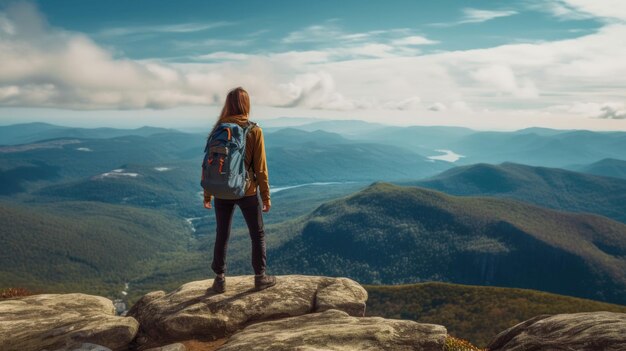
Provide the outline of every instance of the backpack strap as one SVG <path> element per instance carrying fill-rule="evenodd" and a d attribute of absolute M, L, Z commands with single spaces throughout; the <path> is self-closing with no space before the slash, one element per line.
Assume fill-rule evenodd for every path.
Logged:
<path fill-rule="evenodd" d="M 244 138 L 247 142 L 247 136 L 248 132 L 258 126 L 258 123 L 248 120 L 248 124 L 244 129 Z M 256 174 L 255 174 L 253 166 L 254 162 L 254 158 L 252 156 L 250 164 L 247 170 L 252 170 L 252 176 L 255 181 L 256 179 Z M 252 155 L 254 155 L 254 148 L 252 151 Z"/>
<path fill-rule="evenodd" d="M 246 127 L 244 128 L 246 128 L 246 132 L 258 126 L 258 123 L 248 120 L 248 123 Z"/>

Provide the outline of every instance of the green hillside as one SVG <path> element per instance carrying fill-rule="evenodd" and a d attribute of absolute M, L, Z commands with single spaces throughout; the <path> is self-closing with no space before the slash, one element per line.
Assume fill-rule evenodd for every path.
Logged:
<path fill-rule="evenodd" d="M 440 324 L 445 326 L 450 334 L 470 341 L 478 346 L 484 347 L 498 333 L 516 324 L 540 314 L 551 314 L 596 311 L 609 311 L 626 313 L 626 306 L 610 304 L 589 300 L 525 289 L 474 286 L 434 282 L 407 285 L 389 286 L 365 286 L 369 296 L 367 303 L 366 315 L 390 318 L 412 319 L 419 322 Z"/>
<path fill-rule="evenodd" d="M 166 167 L 171 164 L 183 164 L 187 171 L 174 186 L 180 189 L 196 188 L 200 174 L 200 164 L 207 135 L 176 132 L 164 132 L 145 136 L 129 135 L 105 139 L 87 139 L 67 137 L 14 146 L 0 146 L 0 195 L 11 195 L 37 191 L 49 186 L 55 186 L 43 192 L 56 195 L 65 192 L 75 194 L 95 185 L 85 180 L 131 165 L 155 167 Z M 413 179 L 436 174 L 452 166 L 446 162 L 432 162 L 411 150 L 380 144 L 355 142 L 345 139 L 338 134 L 320 131 L 309 132 L 289 128 L 266 134 L 268 165 L 272 185 L 296 185 L 315 182 L 342 182 Z M 147 201 L 152 201 L 154 197 L 147 188 Z M 66 191 L 69 186 L 76 189 Z M 134 186 L 125 184 L 126 188 Z"/>
<path fill-rule="evenodd" d="M 453 168 L 431 178 L 417 182 L 407 183 L 437 190 L 456 195 L 473 195 L 506 197 L 520 200 L 555 209 L 579 212 L 590 212 L 600 214 L 619 221 L 626 222 L 626 180 L 598 176 L 555 168 L 536 167 L 506 162 L 498 165 L 484 164 L 478 164 Z"/>
<path fill-rule="evenodd" d="M 458 197 L 420 188 L 396 186 L 384 183 L 377 183 L 353 195 L 323 204 L 307 217 L 267 229 L 279 237 L 269 247 L 268 261 L 275 272 L 343 276 L 348 276 L 364 283 L 393 284 L 426 281 L 446 281 L 458 283 L 529 288 L 619 303 L 626 302 L 626 225 L 600 216 L 555 211 L 512 200 L 480 197 Z"/>
<path fill-rule="evenodd" d="M 19 205 L 0 202 L 0 288 L 21 287 L 36 291 L 77 291 L 100 294 L 111 297 L 119 295 L 125 283 L 133 278 L 152 271 L 158 267 L 158 257 L 186 250 L 190 242 L 189 228 L 184 221 L 162 213 L 132 207 L 91 202 L 65 202 L 54 204 L 39 204 Z"/>
<path fill-rule="evenodd" d="M 35 165 L 57 169 L 58 181 L 65 181 L 83 179 L 116 169 L 122 165 L 136 163 L 149 164 L 170 162 L 196 158 L 199 167 L 205 140 L 204 136 L 175 132 L 156 134 L 144 137 L 132 135 L 106 139 L 86 139 L 66 138 L 44 141 L 25 145 L 0 147 L 0 170 L 7 171 L 20 166 Z"/>
<path fill-rule="evenodd" d="M 36 191 L 32 194 L 40 201 L 52 202 L 69 200 L 92 201 L 130 205 L 141 207 L 172 210 L 184 216 L 193 217 L 203 213 L 201 202 L 199 176 L 200 168 L 197 161 L 170 161 L 150 165 L 142 164 L 125 164 L 116 169 L 79 180 L 66 182 L 56 185 L 51 185 Z"/>

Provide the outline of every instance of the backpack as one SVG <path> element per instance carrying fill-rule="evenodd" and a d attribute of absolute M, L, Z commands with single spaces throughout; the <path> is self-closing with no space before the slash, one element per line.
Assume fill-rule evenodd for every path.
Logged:
<path fill-rule="evenodd" d="M 235 123 L 219 123 L 209 136 L 204 151 L 205 155 L 202 164 L 201 186 L 217 198 L 224 199 L 238 199 L 243 197 L 249 185 L 250 181 L 248 170 L 245 166 L 245 161 L 246 139 L 248 132 L 258 124 L 250 121 L 246 127 L 242 127 Z"/>

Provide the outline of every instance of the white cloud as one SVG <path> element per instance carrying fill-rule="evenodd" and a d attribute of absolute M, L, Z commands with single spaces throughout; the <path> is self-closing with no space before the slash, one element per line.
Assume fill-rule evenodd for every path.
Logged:
<path fill-rule="evenodd" d="M 601 111 L 602 111 L 597 117 L 597 118 L 606 119 L 626 119 L 626 109 L 624 106 L 624 104 L 620 104 L 619 107 L 608 105 L 601 107 Z"/>
<path fill-rule="evenodd" d="M 310 65 L 357 58 L 387 58 L 399 55 L 413 55 L 418 53 L 417 49 L 377 43 L 359 42 L 349 46 L 329 48 L 316 51 L 295 51 L 257 55 L 218 51 L 195 57 L 197 64 L 168 64 L 155 60 L 141 60 L 118 59 L 84 35 L 50 27 L 31 5 L 21 3 L 11 8 L 2 18 L 6 18 L 0 42 L 0 58 L 4 64 L 0 67 L 0 103 L 5 106 L 32 106 L 80 109 L 129 109 L 152 108 L 158 109 L 191 104 L 219 104 L 228 88 L 239 85 L 245 85 L 257 103 L 273 106 L 300 106 L 308 108 L 345 110 L 383 106 L 385 101 L 374 102 L 366 98 L 349 98 L 335 90 L 335 79 L 323 69 L 312 71 Z M 370 35 L 378 35 L 392 31 L 374 32 Z M 402 29 L 393 33 L 407 33 Z"/>
<path fill-rule="evenodd" d="M 223 21 L 219 21 L 212 23 L 185 23 L 166 25 L 145 26 L 127 27 L 108 28 L 101 31 L 97 34 L 104 36 L 119 36 L 150 33 L 186 33 L 202 31 L 227 26 L 233 25 L 236 23 Z"/>
<path fill-rule="evenodd" d="M 422 36 L 418 36 L 414 35 L 415 36 L 409 36 L 396 39 L 395 39 L 390 42 L 394 45 L 428 45 L 440 43 L 437 41 L 431 40 L 427 38 Z"/>
<path fill-rule="evenodd" d="M 13 97 L 19 95 L 21 89 L 17 86 L 12 85 L 8 86 L 0 87 L 0 101 L 8 99 Z"/>
<path fill-rule="evenodd" d="M 485 66 L 471 72 L 470 75 L 477 81 L 491 88 L 490 90 L 496 93 L 510 94 L 516 97 L 525 98 L 534 98 L 538 97 L 538 92 L 533 82 L 528 78 L 519 79 L 516 75 L 511 67 L 503 64 L 495 64 L 493 65 Z"/>
<path fill-rule="evenodd" d="M 334 26 L 326 25 L 312 25 L 303 29 L 290 32 L 288 35 L 280 40 L 284 43 L 296 43 L 319 42 L 325 42 L 329 40 L 343 36 L 343 32 Z M 360 35 L 365 35 L 364 33 L 360 33 Z"/>
<path fill-rule="evenodd" d="M 546 109 L 549 111 L 559 113 L 564 113 L 598 119 L 610 119 L 617 120 L 626 119 L 626 103 L 613 101 L 599 103 L 595 102 L 575 102 L 571 104 L 550 106 Z"/>
<path fill-rule="evenodd" d="M 224 47 L 235 47 L 239 48 L 248 45 L 252 42 L 252 39 L 230 39 L 208 38 L 209 39 L 196 40 L 192 41 L 186 40 L 178 40 L 173 43 L 176 48 L 181 49 L 191 49 L 198 50 L 218 48 L 218 49 L 223 50 Z"/>
<path fill-rule="evenodd" d="M 422 102 L 420 97 L 416 96 L 412 96 L 407 98 L 396 101 L 394 100 L 390 100 L 382 104 L 382 108 L 387 109 L 406 111 L 413 110 L 418 110 L 423 108 Z"/>
<path fill-rule="evenodd" d="M 331 58 L 344 59 L 353 59 L 357 57 L 370 57 L 383 58 L 396 56 L 395 49 L 393 46 L 381 43 L 367 43 L 367 44 L 348 47 L 337 47 L 324 50 L 331 54 Z M 417 51 L 413 51 L 412 53 L 417 53 Z"/>
<path fill-rule="evenodd" d="M 516 14 L 519 12 L 512 10 L 486 10 L 471 8 L 463 9 L 464 18 L 458 23 L 478 23 L 487 21 L 498 18 L 511 16 Z"/>
<path fill-rule="evenodd" d="M 428 107 L 428 110 L 438 112 L 447 110 L 447 106 L 444 104 L 440 102 L 436 102 Z"/>
<path fill-rule="evenodd" d="M 281 39 L 281 42 L 289 44 L 300 44 L 304 43 L 325 44 L 325 51 L 333 50 L 333 55 L 344 57 L 347 55 L 381 57 L 386 57 L 400 55 L 416 55 L 419 51 L 412 46 L 438 44 L 439 42 L 414 33 L 413 30 L 406 28 L 400 28 L 353 33 L 347 33 L 334 23 L 335 21 L 330 21 L 333 23 L 328 23 L 309 26 L 303 29 L 290 32 L 288 35 Z"/>
<path fill-rule="evenodd" d="M 279 89 L 281 89 L 287 99 L 284 103 L 280 104 L 283 107 L 301 107 L 313 109 L 353 110 L 360 107 L 365 107 L 366 103 L 359 102 L 351 100 L 336 92 L 334 78 L 326 72 L 315 72 L 298 75 L 289 83 L 279 85 Z"/>
<path fill-rule="evenodd" d="M 564 1 L 560 0 L 526 0 L 525 4 L 529 9 L 534 10 L 542 11 L 550 14 L 553 16 L 563 20 L 579 20 L 592 18 L 593 16 L 587 13 L 583 13 L 572 7 Z"/>
<path fill-rule="evenodd" d="M 193 60 L 199 61 L 214 60 L 218 61 L 227 60 L 243 60 L 248 59 L 251 55 L 241 53 L 237 53 L 224 51 L 214 52 L 209 54 L 196 56 L 192 57 Z"/>
<path fill-rule="evenodd" d="M 530 8 L 547 12 L 559 18 L 569 20 L 573 20 L 595 18 L 611 21 L 626 21 L 626 3 L 622 0 L 531 0 L 526 0 L 526 5 Z"/>
<path fill-rule="evenodd" d="M 464 101 L 454 101 L 453 103 L 452 101 L 451 108 L 454 112 L 455 111 L 466 113 L 470 113 L 472 112 L 472 108 Z"/>
<path fill-rule="evenodd" d="M 278 72 L 285 69 L 286 65 L 264 57 L 251 57 L 238 65 L 227 62 L 218 64 L 167 64 L 157 61 L 137 61 L 126 59 L 118 59 L 84 35 L 50 27 L 32 5 L 18 2 L 1 15 L 5 24 L 0 27 L 0 105 L 5 106 L 30 106 L 78 109 L 116 109 L 167 108 L 183 105 L 219 103 L 229 88 L 239 85 L 247 86 L 258 98 L 257 103 L 273 105 L 279 93 L 278 84 L 290 80 L 290 76 L 281 76 Z M 214 53 L 214 58 L 234 57 L 226 53 Z"/>
<path fill-rule="evenodd" d="M 460 20 L 451 22 L 432 23 L 430 26 L 439 27 L 449 27 L 464 24 L 476 23 L 480 23 L 492 20 L 498 18 L 513 16 L 519 13 L 514 10 L 487 10 L 471 8 L 465 8 L 461 11 L 463 12 L 463 16 Z"/>
<path fill-rule="evenodd" d="M 240 85 L 248 90 L 255 105 L 315 110 L 321 116 L 321 110 L 344 111 L 374 111 L 379 117 L 381 109 L 394 116 L 427 116 L 461 118 L 475 116 L 513 116 L 517 118 L 556 118 L 605 116 L 605 122 L 619 123 L 625 107 L 605 102 L 619 100 L 626 82 L 626 24 L 608 23 L 597 32 L 570 39 L 536 43 L 512 44 L 480 49 L 430 53 L 421 53 L 418 48 L 433 41 L 404 28 L 356 33 L 335 32 L 342 39 L 307 50 L 292 50 L 261 54 L 214 51 L 198 57 L 191 63 L 167 63 L 156 60 L 134 60 L 117 58 L 84 35 L 48 26 L 33 8 L 22 4 L 0 15 L 0 106 L 56 107 L 70 109 L 158 109 L 194 105 L 220 105 L 228 89 Z M 320 39 L 326 29 L 316 28 Z M 583 100 L 587 106 L 572 107 Z"/>

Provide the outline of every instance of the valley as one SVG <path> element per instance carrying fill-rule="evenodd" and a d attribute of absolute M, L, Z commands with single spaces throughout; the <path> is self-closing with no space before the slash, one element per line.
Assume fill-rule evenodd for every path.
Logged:
<path fill-rule="evenodd" d="M 569 140 L 573 132 L 538 129 L 489 133 L 454 127 L 418 127 L 402 128 L 364 122 L 324 121 L 292 122 L 286 127 L 269 122 L 266 137 L 273 209 L 265 217 L 269 265 L 274 273 L 347 276 L 368 284 L 395 285 L 430 281 L 533 289 L 624 304 L 626 236 L 623 221 L 626 185 L 620 175 L 621 160 L 612 158 L 626 142 L 625 133 L 583 133 L 590 143 L 605 138 L 593 151 L 575 160 L 552 162 L 536 148 Z M 147 291 L 172 287 L 182 282 L 212 276 L 209 266 L 214 237 L 214 215 L 203 207 L 199 179 L 199 164 L 206 134 L 150 127 L 135 129 L 81 129 L 35 124 L 0 127 L 0 135 L 13 135 L 13 139 L 3 139 L 0 156 L 0 190 L 3 254 L 1 287 L 23 286 L 33 290 L 94 292 L 130 303 Z M 230 274 L 249 273 L 249 241 L 246 226 L 240 213 L 236 210 L 228 256 Z M 506 163 L 485 163 L 496 159 L 494 151 L 502 152 Z M 519 150 L 535 150 L 522 157 Z"/>

